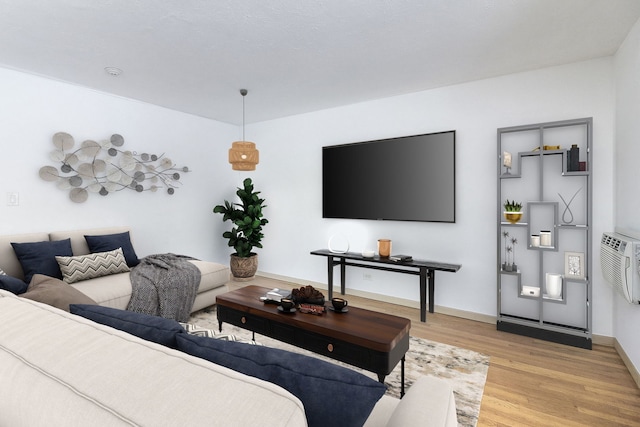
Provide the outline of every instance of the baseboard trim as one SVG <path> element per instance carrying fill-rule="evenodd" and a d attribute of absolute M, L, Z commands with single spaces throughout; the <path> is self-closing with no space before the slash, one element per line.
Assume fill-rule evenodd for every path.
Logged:
<path fill-rule="evenodd" d="M 610 347 L 615 347 L 614 345 L 615 339 L 614 337 L 598 335 L 592 335 L 592 340 L 594 345 L 595 344 Z"/>
<path fill-rule="evenodd" d="M 614 337 L 614 345 L 613 345 L 617 352 L 620 356 L 636 384 L 640 389 L 640 373 L 633 364 L 621 345 Z"/>

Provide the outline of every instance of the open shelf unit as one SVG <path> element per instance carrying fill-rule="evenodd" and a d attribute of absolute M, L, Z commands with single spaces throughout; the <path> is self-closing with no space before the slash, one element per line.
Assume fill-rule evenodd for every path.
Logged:
<path fill-rule="evenodd" d="M 497 329 L 505 331 L 589 349 L 592 345 L 592 253 L 592 175 L 591 170 L 592 118 L 578 119 L 501 128 L 497 132 L 498 163 L 497 178 L 497 271 L 498 283 L 497 304 L 498 310 Z M 522 203 L 523 216 L 517 223 L 509 223 L 503 216 L 503 205 L 506 199 Z"/>

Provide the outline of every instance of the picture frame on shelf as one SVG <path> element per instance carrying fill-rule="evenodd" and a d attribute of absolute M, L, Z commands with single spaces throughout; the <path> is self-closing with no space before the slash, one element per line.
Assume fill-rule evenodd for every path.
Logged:
<path fill-rule="evenodd" d="M 510 175 L 510 171 L 512 167 L 512 155 L 510 152 L 504 151 L 503 154 L 503 166 L 504 166 L 506 170 L 503 175 Z"/>
<path fill-rule="evenodd" d="M 569 279 L 585 279 L 585 267 L 584 258 L 585 254 L 581 252 L 565 252 L 565 277 Z"/>

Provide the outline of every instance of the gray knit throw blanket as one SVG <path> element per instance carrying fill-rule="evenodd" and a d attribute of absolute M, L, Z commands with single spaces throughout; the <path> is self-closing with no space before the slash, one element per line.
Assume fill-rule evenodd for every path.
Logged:
<path fill-rule="evenodd" d="M 145 314 L 159 316 L 185 323 L 189 319 L 201 278 L 201 274 L 198 268 L 187 260 L 193 259 L 187 256 L 168 253 L 152 255 L 142 258 L 137 266 L 131 269 L 130 277 L 132 286 L 132 295 L 127 310 Z"/>

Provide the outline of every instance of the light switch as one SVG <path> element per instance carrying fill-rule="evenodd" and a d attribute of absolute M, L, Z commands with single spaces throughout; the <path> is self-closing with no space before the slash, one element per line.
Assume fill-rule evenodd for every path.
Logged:
<path fill-rule="evenodd" d="M 18 206 L 19 204 L 19 193 L 17 192 L 8 192 L 7 195 L 7 206 Z"/>

